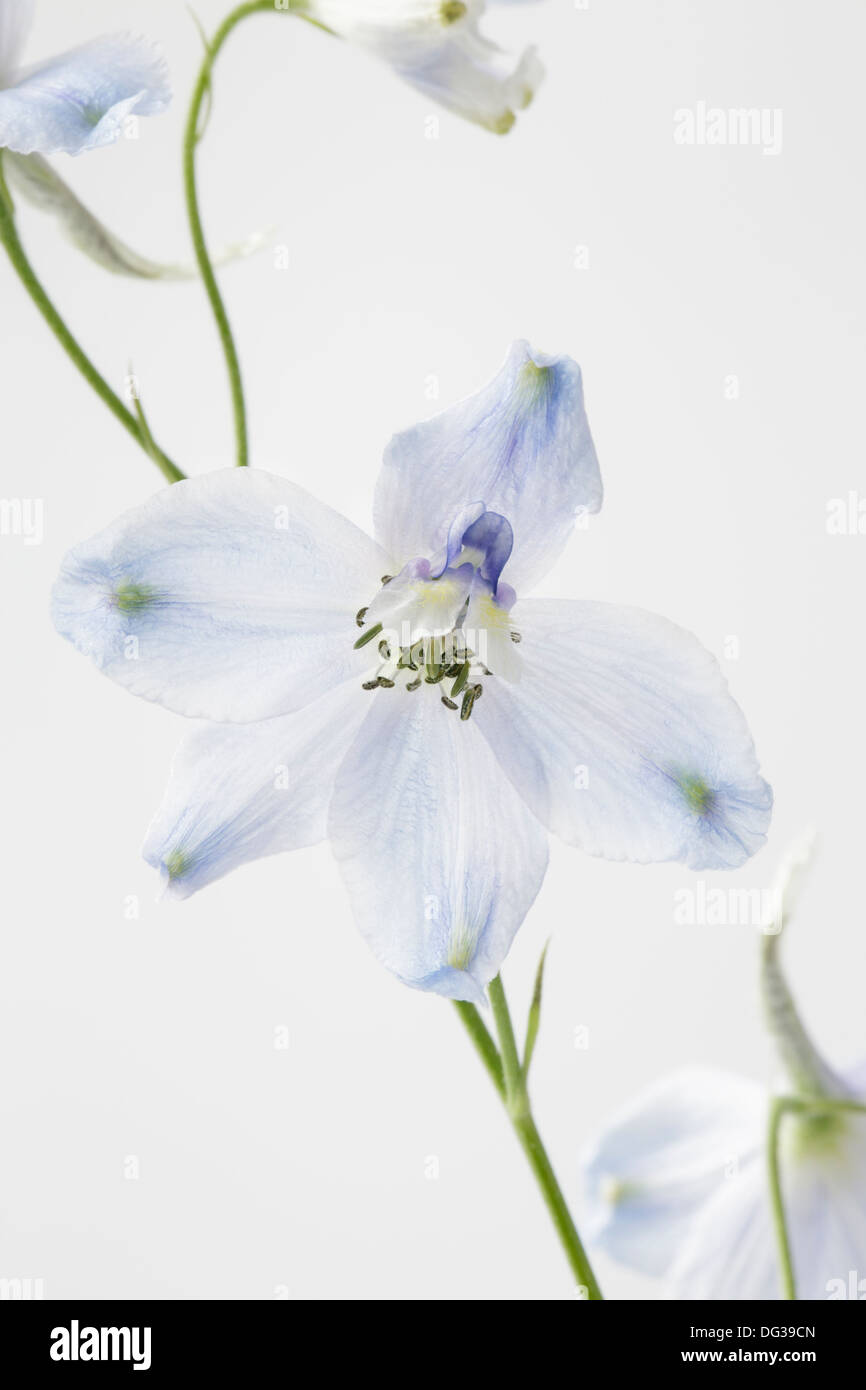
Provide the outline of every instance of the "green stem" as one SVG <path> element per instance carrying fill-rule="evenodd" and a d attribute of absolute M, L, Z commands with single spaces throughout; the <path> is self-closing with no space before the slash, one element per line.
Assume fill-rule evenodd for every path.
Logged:
<path fill-rule="evenodd" d="M 797 1114 L 854 1114 L 866 1116 L 866 1104 L 848 1097 L 810 1095 L 806 1096 L 781 1096 L 773 1098 L 770 1108 L 767 1147 L 768 1172 L 772 1215 L 776 1239 L 783 1294 L 786 1300 L 796 1300 L 796 1279 L 784 1205 L 781 1175 L 780 1146 L 782 1122 L 786 1116 Z"/>
<path fill-rule="evenodd" d="M 183 149 L 183 174 L 187 212 L 196 259 L 218 330 L 229 378 L 234 424 L 237 466 L 248 466 L 248 441 L 245 400 L 240 364 L 228 316 L 218 285 L 208 250 L 200 212 L 196 178 L 196 150 L 202 134 L 200 126 L 202 106 L 206 95 L 210 92 L 213 66 L 222 47 L 237 25 L 249 15 L 266 11 L 277 12 L 273 0 L 249 0 L 232 11 L 220 25 L 207 47 L 193 93 L 185 130 Z"/>
<path fill-rule="evenodd" d="M 785 1098 L 774 1098 L 770 1107 L 767 1148 L 768 1171 L 772 1217 L 776 1239 L 780 1273 L 784 1300 L 797 1300 L 796 1283 L 791 1248 L 787 1228 L 782 1190 L 779 1147 L 782 1122 L 790 1108 Z"/>
<path fill-rule="evenodd" d="M 153 460 L 170 483 L 183 480 L 185 476 L 149 436 L 145 436 L 134 414 L 130 412 L 86 354 L 66 324 L 46 292 L 27 256 L 17 230 L 12 200 L 7 188 L 0 163 L 0 240 L 14 269 L 26 291 L 66 353 L 92 388 L 134 440 Z"/>
<path fill-rule="evenodd" d="M 502 1062 L 494 1042 L 475 1005 L 464 1001 L 455 1001 L 455 1006 L 478 1052 L 481 1059 L 501 1098 L 505 1100 L 505 1087 Z"/>
<path fill-rule="evenodd" d="M 602 1294 L 581 1241 L 531 1113 L 526 1081 L 520 1062 L 511 1019 L 501 979 L 498 975 L 489 985 L 489 995 L 500 1044 L 499 1062 L 504 1085 L 497 1084 L 498 1091 L 538 1184 L 574 1275 L 589 1301 L 601 1301 Z M 496 1051 L 493 1041 L 473 1005 L 458 1007 L 487 1069 L 492 1073 L 488 1050 Z M 478 1025 L 467 1022 L 466 1008 L 474 1010 Z"/>

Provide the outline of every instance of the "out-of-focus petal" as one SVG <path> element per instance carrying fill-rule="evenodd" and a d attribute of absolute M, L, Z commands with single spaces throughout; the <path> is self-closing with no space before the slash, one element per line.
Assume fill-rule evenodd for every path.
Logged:
<path fill-rule="evenodd" d="M 0 88 L 6 86 L 13 78 L 19 63 L 27 35 L 31 27 L 35 10 L 35 0 L 0 0 Z"/>
<path fill-rule="evenodd" d="M 327 812 L 336 772 L 368 710 L 367 696 L 353 680 L 293 714 L 242 725 L 204 725 L 185 738 L 176 755 L 167 792 L 149 830 L 143 852 L 146 860 L 160 872 L 172 896 L 185 898 L 244 863 L 272 854 L 317 843 L 325 838 Z"/>
<path fill-rule="evenodd" d="M 736 1193 L 743 1169 L 759 1155 L 767 1111 L 766 1093 L 758 1084 L 721 1072 L 694 1068 L 680 1071 L 651 1086 L 613 1116 L 580 1161 L 585 1174 L 587 1220 L 582 1224 L 587 1238 L 621 1262 L 646 1273 L 659 1275 L 667 1270 L 708 1198 L 727 1185 Z"/>
<path fill-rule="evenodd" d="M 547 866 L 547 836 L 505 780 L 478 730 L 442 705 L 438 687 L 424 686 L 413 693 L 400 688 L 371 692 L 371 710 L 339 772 L 330 814 L 330 835 L 351 898 L 358 927 L 380 961 L 408 985 L 457 999 L 481 1001 L 485 987 L 498 971 L 517 930 L 539 889 Z"/>
<path fill-rule="evenodd" d="M 374 514 L 377 539 L 401 564 L 420 555 L 434 555 L 447 546 L 450 526 L 465 507 L 483 500 L 488 510 L 507 518 L 513 532 L 513 551 L 505 567 L 505 577 L 520 593 L 533 584 L 550 568 L 570 536 L 578 511 L 598 511 L 602 500 L 601 476 L 585 412 L 580 368 L 570 359 L 536 353 L 524 342 L 516 342 L 499 374 L 481 391 L 431 419 L 395 436 L 386 452 L 375 495 Z"/>
<path fill-rule="evenodd" d="M 267 718 L 301 708 L 355 674 L 360 682 L 370 662 L 369 652 L 352 650 L 358 631 L 353 617 L 378 586 L 385 557 L 359 528 L 286 480 L 254 469 L 227 469 L 181 482 L 160 492 L 66 556 L 53 596 L 53 615 L 57 629 L 113 679 L 133 693 L 192 717 L 239 722 Z"/>
<path fill-rule="evenodd" d="M 520 632 L 521 679 L 517 684 L 489 681 L 475 717 L 509 776 L 540 820 L 566 841 L 601 857 L 642 862 L 681 860 L 692 868 L 730 868 L 741 864 L 763 845 L 772 807 L 772 792 L 760 775 L 752 737 L 715 659 L 690 633 L 655 615 L 609 603 L 530 600 L 516 606 L 509 623 Z"/>
<path fill-rule="evenodd" d="M 112 143 L 121 135 L 125 118 L 133 113 L 140 117 L 164 112 L 172 97 L 166 65 L 158 49 L 150 42 L 135 35 L 117 34 L 99 38 L 18 74 L 12 85 L 0 91 L 0 145 L 22 154 L 63 152 L 74 154 Z"/>
<path fill-rule="evenodd" d="M 46 160 L 38 154 L 20 155 L 7 151 L 2 165 L 12 190 L 19 193 L 32 205 L 54 216 L 71 242 L 94 262 L 111 273 L 147 280 L 185 280 L 197 278 L 199 271 L 191 264 L 185 265 L 157 262 L 143 256 L 121 240 L 86 207 Z M 254 233 L 237 245 L 227 247 L 211 256 L 212 263 L 218 266 L 254 253 L 266 244 L 267 236 L 263 233 Z"/>
<path fill-rule="evenodd" d="M 798 1117 L 787 1120 L 782 1133 L 781 1162 L 782 1193 L 798 1299 L 805 1300 L 851 1297 L 852 1274 L 855 1288 L 866 1264 L 866 1116 L 825 1117 L 815 1122 L 811 1135 Z M 782 1295 L 776 1236 L 773 1225 L 766 1165 L 762 1144 L 761 1161 L 749 1166 L 737 1179 L 719 1189 L 696 1216 L 671 1267 L 668 1283 L 670 1297 L 677 1299 L 748 1300 L 780 1300 Z M 769 1102 L 765 1099 L 764 1135 Z"/>

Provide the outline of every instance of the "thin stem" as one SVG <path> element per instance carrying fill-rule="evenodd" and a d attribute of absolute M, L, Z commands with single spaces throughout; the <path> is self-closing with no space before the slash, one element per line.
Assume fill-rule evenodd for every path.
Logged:
<path fill-rule="evenodd" d="M 501 1098 L 505 1100 L 505 1087 L 502 1062 L 494 1042 L 475 1005 L 465 1001 L 454 1001 L 458 1013 L 478 1052 L 481 1059 Z"/>
<path fill-rule="evenodd" d="M 273 0 L 249 0 L 232 11 L 221 24 L 209 44 L 196 81 L 186 124 L 183 147 L 183 175 L 187 212 L 196 259 L 218 330 L 229 378 L 233 414 L 237 466 L 248 466 L 248 441 L 245 400 L 240 364 L 229 320 L 209 254 L 200 212 L 196 176 L 196 149 L 203 133 L 200 126 L 202 106 L 211 89 L 213 65 L 223 45 L 236 26 L 249 15 L 266 11 L 277 12 Z"/>
<path fill-rule="evenodd" d="M 489 985 L 489 994 L 494 1020 L 499 1038 L 504 1072 L 507 1098 L 510 1107 L 515 1108 L 521 1104 L 529 1106 L 528 1095 L 524 1082 L 517 1045 L 501 977 L 497 975 Z"/>
<path fill-rule="evenodd" d="M 19 279 L 56 338 L 85 379 L 139 446 L 152 458 L 168 481 L 173 483 L 184 479 L 185 475 L 153 441 L 149 435 L 145 436 L 134 414 L 130 412 L 89 358 L 68 327 L 46 292 L 27 256 L 17 230 L 13 205 L 0 165 L 0 240 Z"/>
<path fill-rule="evenodd" d="M 776 1237 L 779 1266 L 784 1298 L 788 1300 L 797 1300 L 796 1283 L 792 1255 L 786 1222 L 781 1180 L 779 1147 L 782 1121 L 791 1108 L 785 1098 L 774 1098 L 771 1103 L 768 1128 L 767 1155 L 772 1217 Z"/>
<path fill-rule="evenodd" d="M 767 1155 L 772 1217 L 776 1236 L 780 1273 L 785 1300 L 797 1300 L 796 1279 L 787 1225 L 782 1188 L 780 1154 L 781 1127 L 785 1116 L 799 1114 L 852 1114 L 866 1116 L 866 1104 L 848 1097 L 810 1095 L 806 1096 L 776 1096 L 771 1103 L 768 1128 Z"/>
<path fill-rule="evenodd" d="M 599 1301 L 603 1297 L 533 1118 L 524 1074 L 521 1066 L 512 1023 L 501 978 L 497 976 L 489 985 L 489 995 L 500 1044 L 499 1059 L 504 1085 L 496 1083 L 499 1093 L 540 1189 L 572 1270 L 588 1301 Z M 461 1013 L 485 1065 L 490 1072 L 489 1048 L 496 1048 L 479 1015 L 478 1024 L 486 1039 L 485 1043 L 477 1027 L 470 1027 L 462 1008 Z"/>

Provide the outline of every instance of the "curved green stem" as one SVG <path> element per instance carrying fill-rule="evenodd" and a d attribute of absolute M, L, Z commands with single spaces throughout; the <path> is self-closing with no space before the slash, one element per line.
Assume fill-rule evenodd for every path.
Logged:
<path fill-rule="evenodd" d="M 232 11 L 220 25 L 207 47 L 193 93 L 186 124 L 183 147 L 183 175 L 187 212 L 196 259 L 218 330 L 229 378 L 234 424 L 237 466 L 248 466 L 248 441 L 245 400 L 240 364 L 227 313 L 209 254 L 199 207 L 196 174 L 196 149 L 203 133 L 200 124 L 203 103 L 211 88 L 212 70 L 218 54 L 231 33 L 248 15 L 266 11 L 277 12 L 273 0 L 249 0 Z"/>
<path fill-rule="evenodd" d="M 771 1103 L 768 1130 L 767 1151 L 768 1171 L 772 1217 L 776 1237 L 779 1266 L 784 1300 L 797 1300 L 796 1285 L 793 1261 L 785 1214 L 781 1180 L 779 1147 L 782 1122 L 790 1107 L 785 1098 L 776 1097 Z"/>
<path fill-rule="evenodd" d="M 489 994 L 501 1052 L 497 1053 L 494 1043 L 473 1004 L 457 1006 L 486 1067 L 493 1077 L 515 1131 L 531 1167 L 574 1275 L 589 1301 L 599 1301 L 603 1297 L 531 1113 L 525 1075 L 520 1063 L 513 1027 L 501 979 L 497 976 L 489 985 Z M 499 1066 L 491 1066 L 490 1048 L 496 1056 Z M 496 1082 L 500 1074 L 504 1085 Z"/>
<path fill-rule="evenodd" d="M 4 180 L 0 163 L 0 240 L 12 266 L 28 294 L 62 347 L 88 383 L 138 445 L 152 458 L 168 481 L 173 483 L 184 479 L 185 475 L 154 442 L 149 432 L 145 434 L 134 414 L 130 411 L 91 361 L 67 326 L 45 290 L 27 256 L 17 231 L 13 204 Z"/>

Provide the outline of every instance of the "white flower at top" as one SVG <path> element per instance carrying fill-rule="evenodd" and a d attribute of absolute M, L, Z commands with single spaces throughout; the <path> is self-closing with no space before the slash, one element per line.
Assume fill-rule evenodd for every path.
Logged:
<path fill-rule="evenodd" d="M 390 65 L 399 76 L 443 106 L 497 133 L 506 133 L 514 124 L 516 113 L 529 105 L 543 77 L 543 69 L 534 49 L 528 49 L 514 62 L 480 32 L 479 23 L 485 12 L 485 0 L 292 0 L 293 7 L 306 17 L 363 48 Z"/>
<path fill-rule="evenodd" d="M 763 844 L 773 798 L 759 771 L 751 735 L 714 659 L 693 636 L 664 619 L 632 607 L 524 597 L 557 559 L 580 511 L 598 511 L 603 491 L 577 364 L 515 343 L 499 375 L 476 395 L 392 439 L 374 497 L 375 540 L 285 479 L 247 468 L 207 474 L 164 490 L 67 556 L 53 596 L 58 630 L 126 689 L 208 723 L 184 743 L 144 851 L 174 895 L 187 896 L 248 860 L 331 837 L 361 930 L 381 960 L 408 984 L 460 999 L 480 999 L 542 883 L 547 863 L 547 830 L 595 855 L 645 862 L 678 858 L 695 867 L 738 865 Z"/>
<path fill-rule="evenodd" d="M 147 40 L 131 34 L 113 34 L 94 39 L 74 49 L 28 67 L 21 67 L 22 52 L 33 18 L 36 0 L 0 0 L 0 145 L 22 155 L 64 153 L 76 154 L 114 142 L 123 130 L 124 120 L 131 115 L 155 115 L 167 109 L 171 96 L 167 68 L 157 48 Z"/>

